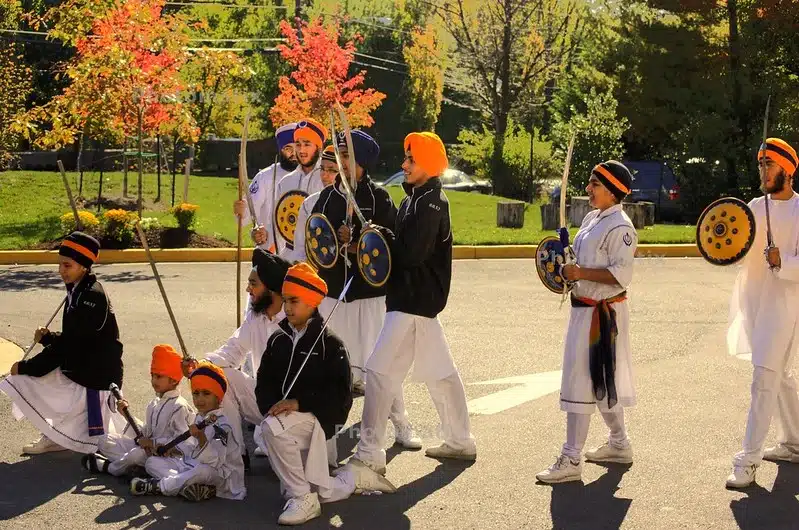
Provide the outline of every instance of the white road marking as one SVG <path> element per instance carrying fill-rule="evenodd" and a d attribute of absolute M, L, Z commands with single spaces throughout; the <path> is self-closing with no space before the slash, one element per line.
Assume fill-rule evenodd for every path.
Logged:
<path fill-rule="evenodd" d="M 549 372 L 523 375 L 488 381 L 472 383 L 474 385 L 515 385 L 509 388 L 467 402 L 468 409 L 471 414 L 489 415 L 498 413 L 544 396 L 560 389 L 562 372 L 558 370 Z"/>

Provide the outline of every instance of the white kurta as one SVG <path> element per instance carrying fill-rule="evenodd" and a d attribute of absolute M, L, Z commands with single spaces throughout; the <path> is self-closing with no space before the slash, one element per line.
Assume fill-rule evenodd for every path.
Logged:
<path fill-rule="evenodd" d="M 781 261 L 781 271 L 771 272 L 762 250 L 767 246 L 765 208 L 764 197 L 755 198 L 749 203 L 756 220 L 756 234 L 752 247 L 744 259 L 734 287 L 730 309 L 730 325 L 727 338 L 728 350 L 731 355 L 751 354 L 753 365 L 781 372 L 791 351 L 799 347 L 799 341 L 795 340 L 799 318 L 799 194 L 794 193 L 793 197 L 786 201 L 769 200 L 771 225 L 775 246 L 780 249 Z"/>
<path fill-rule="evenodd" d="M 609 269 L 620 285 L 610 285 L 582 280 L 577 283 L 571 291 L 575 296 L 599 301 L 613 297 L 628 289 L 632 280 L 634 256 L 637 246 L 637 233 L 629 217 L 625 214 L 621 205 L 616 205 L 603 211 L 595 210 L 587 214 L 574 240 L 573 246 L 578 266 L 586 268 Z M 593 392 L 589 361 L 589 335 L 594 307 L 572 307 L 565 338 L 562 381 L 560 397 L 561 409 L 568 412 L 591 414 L 598 405 L 601 411 L 608 411 L 607 397 L 598 402 Z M 627 300 L 611 305 L 616 313 L 617 326 L 615 384 L 618 402 L 614 408 L 634 406 L 636 399 L 633 384 L 632 361 L 631 355 L 629 306 Z"/>
<path fill-rule="evenodd" d="M 310 173 L 306 173 L 301 166 L 280 180 L 276 194 L 276 200 L 272 215 L 274 216 L 274 210 L 282 197 L 287 193 L 294 190 L 298 190 L 304 192 L 308 196 L 321 191 L 325 187 L 321 178 L 320 159 Z M 283 237 L 277 234 L 277 245 L 278 255 L 285 258 L 291 249 L 287 249 L 287 242 Z M 301 226 L 297 223 L 297 230 Z"/>
<path fill-rule="evenodd" d="M 258 247 L 268 250 L 274 248 L 274 239 L 275 233 L 273 229 L 274 207 L 276 202 L 277 188 L 279 181 L 290 172 L 283 169 L 280 164 L 276 163 L 258 172 L 253 179 L 249 187 L 248 192 L 251 196 L 258 223 L 266 228 L 267 236 L 267 243 Z M 250 223 L 250 217 L 249 208 L 246 208 L 241 222 L 246 225 Z"/>
<path fill-rule="evenodd" d="M 306 198 L 301 205 L 298 217 L 297 227 L 294 237 L 294 246 L 293 250 L 286 250 L 285 259 L 290 262 L 308 262 L 305 246 L 305 228 L 308 218 L 312 213 L 314 207 L 319 198 L 321 191 L 313 194 Z"/>
<path fill-rule="evenodd" d="M 242 440 L 237 439 L 230 423 L 221 410 L 217 409 L 204 415 L 198 414 L 192 423 L 198 423 L 211 414 L 217 415 L 217 419 L 215 423 L 206 427 L 203 431 L 207 439 L 207 444 L 199 446 L 196 439 L 192 437 L 177 446 L 184 455 L 180 458 L 154 456 L 147 459 L 145 467 L 150 475 L 160 480 L 159 485 L 165 495 L 177 495 L 182 488 L 193 483 L 212 484 L 217 487 L 217 496 L 225 499 L 244 500 L 247 492 L 244 480 L 244 466 L 241 458 L 242 450 Z"/>
<path fill-rule="evenodd" d="M 71 380 L 63 374 L 59 367 L 44 376 L 36 377 L 24 375 L 9 376 L 0 382 L 0 391 L 4 392 L 13 401 L 12 414 L 18 421 L 25 417 L 43 434 L 62 447 L 81 453 L 95 453 L 103 435 L 89 436 L 88 427 L 87 389 Z M 105 433 L 122 433 L 127 425 L 125 420 L 112 409 L 109 398 L 111 394 L 107 391 L 100 391 L 99 395 Z"/>

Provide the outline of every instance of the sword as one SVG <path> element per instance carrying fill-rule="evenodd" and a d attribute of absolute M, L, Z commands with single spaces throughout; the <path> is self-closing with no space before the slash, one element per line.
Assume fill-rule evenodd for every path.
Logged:
<path fill-rule="evenodd" d="M 561 303 L 561 308 L 566 299 L 568 288 L 568 284 L 562 273 L 563 266 L 574 263 L 577 259 L 570 245 L 568 227 L 566 217 L 566 195 L 568 184 L 568 180 L 574 145 L 576 138 L 576 133 L 573 133 L 568 146 L 566 159 L 561 183 L 559 212 L 560 218 L 560 227 L 558 231 L 561 244 L 564 250 L 565 263 L 561 265 L 561 271 L 560 275 L 563 280 L 563 289 Z"/>
<path fill-rule="evenodd" d="M 143 437 L 143 435 L 137 424 L 135 420 L 127 407 L 122 412 L 123 416 L 134 432 L 135 434 L 134 442 L 138 443 L 138 440 Z M 114 396 L 117 401 L 123 400 L 123 397 L 119 388 L 115 383 L 111 383 L 109 390 Z"/>
<path fill-rule="evenodd" d="M 766 170 L 758 163 L 761 183 L 761 189 L 764 193 L 765 212 L 766 216 L 767 242 L 767 246 L 764 251 L 764 255 L 767 257 L 770 250 L 775 248 L 770 221 L 770 212 L 768 192 L 766 188 L 765 179 Z M 763 140 L 761 145 L 761 149 L 765 147 L 767 138 L 768 119 L 770 104 L 770 95 L 768 96 L 764 118 L 763 133 Z M 780 267 L 775 265 L 769 265 L 770 270 L 776 272 L 780 271 Z"/>

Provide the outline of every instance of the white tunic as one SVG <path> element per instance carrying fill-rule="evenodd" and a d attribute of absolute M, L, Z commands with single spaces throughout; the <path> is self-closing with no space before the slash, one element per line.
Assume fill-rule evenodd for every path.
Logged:
<path fill-rule="evenodd" d="M 252 368 L 251 377 L 256 377 L 269 336 L 278 329 L 278 324 L 286 316 L 282 310 L 272 320 L 264 313 L 257 313 L 248 307 L 244 320 L 241 325 L 225 343 L 215 351 L 206 355 L 206 359 L 223 368 L 229 368 L 240 369 L 249 356 Z"/>
<path fill-rule="evenodd" d="M 287 193 L 294 190 L 298 190 L 307 194 L 306 197 L 321 191 L 325 187 L 321 178 L 321 158 L 310 172 L 306 174 L 301 165 L 280 180 L 276 194 L 275 208 L 282 197 Z M 285 258 L 290 249 L 287 249 L 287 242 L 283 237 L 277 234 L 277 245 L 278 255 Z M 297 224 L 298 230 L 300 225 Z M 274 218 L 274 210 L 272 215 Z"/>
<path fill-rule="evenodd" d="M 275 248 L 274 237 L 275 233 L 273 229 L 274 207 L 276 202 L 277 186 L 281 179 L 290 173 L 278 163 L 273 164 L 257 173 L 250 184 L 248 191 L 252 200 L 258 223 L 266 228 L 267 236 L 267 242 L 259 247 L 267 250 Z M 241 222 L 246 225 L 250 223 L 250 217 L 249 208 L 246 208 Z"/>
<path fill-rule="evenodd" d="M 756 219 L 756 234 L 752 247 L 744 259 L 734 287 L 730 308 L 730 325 L 727 338 L 728 350 L 731 355 L 751 354 L 753 365 L 776 371 L 782 371 L 789 356 L 799 345 L 795 340 L 799 318 L 799 194 L 794 193 L 791 199 L 785 201 L 769 200 L 769 207 L 772 232 L 775 246 L 779 248 L 781 259 L 781 271 L 771 272 L 763 252 L 767 244 L 764 197 L 755 198 L 749 204 Z"/>
<path fill-rule="evenodd" d="M 637 233 L 629 217 L 625 214 L 621 205 L 615 205 L 603 211 L 595 210 L 587 214 L 574 240 L 573 246 L 578 266 L 585 268 L 608 269 L 620 285 L 610 285 L 582 280 L 577 283 L 571 291 L 575 296 L 598 301 L 614 297 L 627 289 L 632 281 L 634 255 L 637 247 Z M 572 307 L 566 332 L 560 402 L 562 411 L 591 414 L 597 406 L 603 411 L 608 411 L 607 396 L 599 403 L 594 395 L 589 364 L 589 334 L 594 308 Z M 629 329 L 629 308 L 627 300 L 611 304 L 616 313 L 617 326 L 615 383 L 618 401 L 614 408 L 634 406 L 636 400 L 633 384 Z"/>

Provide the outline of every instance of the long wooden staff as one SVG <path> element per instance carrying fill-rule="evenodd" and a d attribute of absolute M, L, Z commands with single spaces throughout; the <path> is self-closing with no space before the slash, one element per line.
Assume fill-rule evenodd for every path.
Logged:
<path fill-rule="evenodd" d="M 250 109 L 248 108 L 244 123 L 241 141 L 239 160 L 238 201 L 242 200 L 248 178 L 246 153 L 248 126 L 250 115 Z M 236 315 L 237 329 L 241 324 L 241 261 L 242 239 L 242 218 L 239 217 L 237 225 L 237 249 L 236 272 Z"/>
<path fill-rule="evenodd" d="M 170 304 L 159 274 L 156 267 L 155 262 L 152 256 L 144 233 L 141 227 L 139 220 L 136 220 L 135 226 L 143 247 L 146 253 L 161 294 L 181 348 L 184 360 L 192 360 L 188 353 Z"/>

